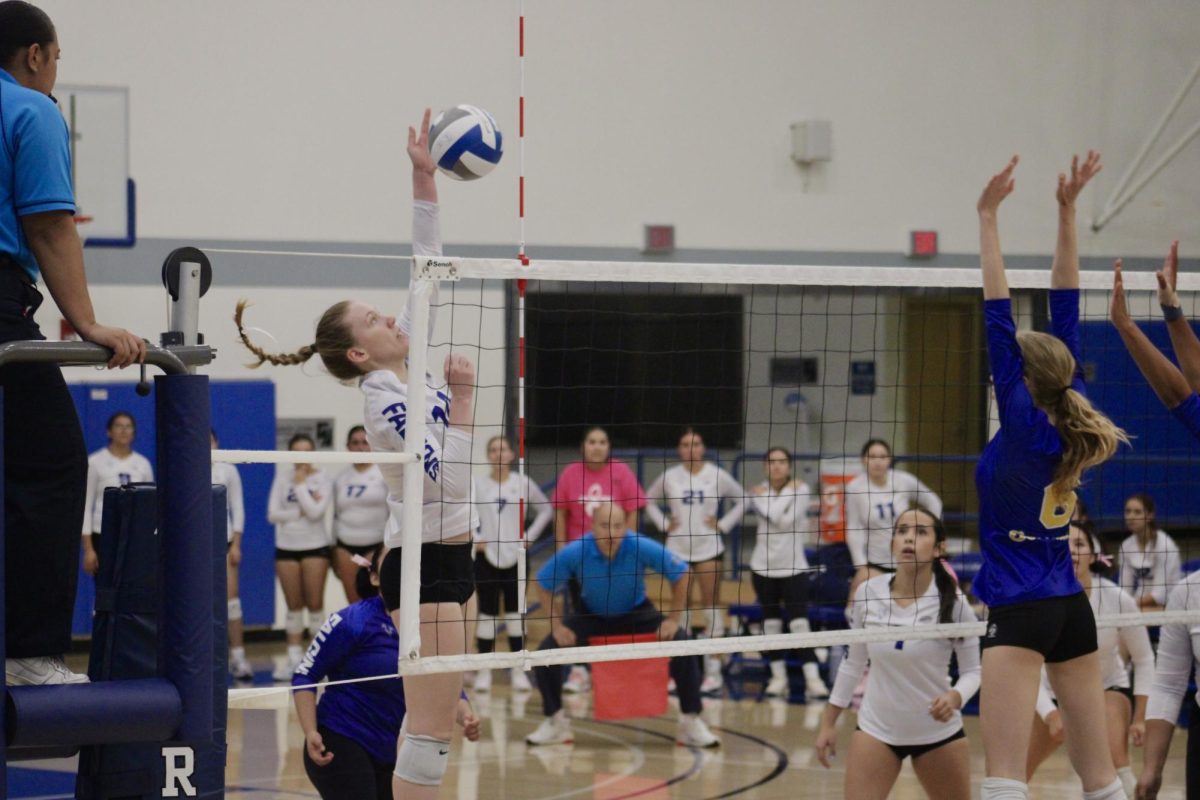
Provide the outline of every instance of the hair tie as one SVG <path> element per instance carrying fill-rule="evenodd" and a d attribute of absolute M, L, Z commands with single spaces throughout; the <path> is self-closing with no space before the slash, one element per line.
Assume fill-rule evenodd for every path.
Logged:
<path fill-rule="evenodd" d="M 1101 553 L 1094 556 L 1095 560 L 1107 568 L 1111 567 L 1113 563 L 1112 557 L 1106 554 Z"/>
<path fill-rule="evenodd" d="M 351 557 L 352 562 L 361 567 L 369 570 L 373 568 L 372 562 L 365 557 L 359 554 L 353 554 Z"/>

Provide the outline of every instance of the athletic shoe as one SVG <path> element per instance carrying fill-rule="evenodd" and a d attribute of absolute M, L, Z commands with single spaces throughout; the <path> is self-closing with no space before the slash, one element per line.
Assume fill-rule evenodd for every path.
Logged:
<path fill-rule="evenodd" d="M 253 669 L 247 660 L 243 658 L 231 660 L 230 671 L 233 677 L 237 681 L 252 681 L 254 677 L 254 673 Z"/>
<path fill-rule="evenodd" d="M 482 669 L 477 672 L 472 688 L 475 693 L 486 693 L 490 691 L 492 680 L 491 669 Z"/>
<path fill-rule="evenodd" d="M 811 664 L 814 668 L 811 672 L 806 669 L 805 682 L 805 689 L 806 701 L 820 700 L 828 698 L 830 694 L 829 689 L 817 673 L 816 675 L 815 664 Z"/>
<path fill-rule="evenodd" d="M 786 698 L 790 693 L 789 679 L 785 676 L 773 676 L 768 683 L 765 690 L 766 697 L 782 697 Z"/>
<path fill-rule="evenodd" d="M 574 739 L 570 723 L 564 712 L 560 710 L 554 715 L 545 719 L 533 733 L 526 737 L 526 742 L 531 745 L 568 744 L 573 743 Z"/>
<path fill-rule="evenodd" d="M 699 716 L 691 714 L 685 714 L 680 717 L 679 729 L 676 739 L 676 743 L 683 746 L 706 748 L 716 747 L 720 745 L 720 740 L 710 730 L 703 720 Z"/>
<path fill-rule="evenodd" d="M 90 678 L 85 674 L 75 673 L 69 670 L 61 657 L 33 657 L 29 658 L 6 658 L 6 685 L 14 686 L 29 685 L 59 685 L 88 683 Z"/>
<path fill-rule="evenodd" d="M 277 682 L 290 682 L 296 670 L 301 663 L 301 659 L 296 659 L 288 658 L 282 662 L 274 669 L 272 674 L 273 680 Z"/>
<path fill-rule="evenodd" d="M 723 679 L 720 673 L 707 675 L 703 680 L 700 687 L 700 691 L 702 695 L 711 696 L 718 696 L 722 693 L 723 685 Z"/>
<path fill-rule="evenodd" d="M 510 670 L 510 679 L 512 692 L 530 692 L 533 688 L 528 676 L 524 670 L 515 667 Z"/>
<path fill-rule="evenodd" d="M 591 683 L 590 674 L 584 666 L 576 665 L 571 668 L 569 676 L 563 686 L 563 692 L 574 694 L 584 693 L 591 690 Z"/>

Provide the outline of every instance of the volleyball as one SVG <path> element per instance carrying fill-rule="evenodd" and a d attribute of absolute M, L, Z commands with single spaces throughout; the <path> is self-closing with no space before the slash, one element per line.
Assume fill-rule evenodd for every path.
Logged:
<path fill-rule="evenodd" d="M 473 180 L 482 177 L 492 171 L 503 155 L 502 145 L 503 137 L 491 114 L 474 106 L 459 105 L 441 112 L 432 123 L 429 145 L 431 155 L 441 171 L 455 180 Z"/>

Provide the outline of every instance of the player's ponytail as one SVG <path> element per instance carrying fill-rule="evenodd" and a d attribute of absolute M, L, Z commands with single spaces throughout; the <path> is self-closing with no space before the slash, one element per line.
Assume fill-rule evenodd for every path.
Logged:
<path fill-rule="evenodd" d="M 957 581 L 947 568 L 942 559 L 934 557 L 932 568 L 935 582 L 939 595 L 939 610 L 938 621 L 943 624 L 954 622 L 954 612 L 958 597 L 958 585 Z M 941 518 L 919 505 L 914 508 L 924 513 L 932 519 L 935 533 L 935 540 L 938 545 L 944 546 L 947 537 L 944 524 Z"/>
<path fill-rule="evenodd" d="M 384 547 L 382 543 L 375 546 L 366 557 L 356 555 L 352 558 L 359 568 L 355 576 L 355 590 L 359 597 L 364 600 L 378 596 L 380 592 L 379 587 L 371 581 L 372 575 L 377 575 L 379 566 L 379 559 Z"/>
<path fill-rule="evenodd" d="M 317 325 L 314 343 L 302 347 L 294 353 L 280 354 L 269 353 L 250 339 L 243 324 L 243 316 L 248 303 L 244 298 L 237 303 L 234 319 L 242 344 L 257 357 L 257 361 L 248 365 L 252 369 L 267 363 L 277 366 L 299 365 L 307 362 L 314 355 L 319 355 L 327 371 L 337 379 L 343 381 L 353 381 L 362 376 L 362 370 L 349 359 L 347 353 L 354 345 L 352 333 L 345 319 L 350 304 L 348 300 L 336 303 L 325 311 Z"/>
<path fill-rule="evenodd" d="M 1041 332 L 1020 332 L 1017 337 L 1024 361 L 1024 374 L 1034 403 L 1052 415 L 1063 446 L 1063 455 L 1052 484 L 1052 492 L 1059 498 L 1066 498 L 1079 486 L 1084 471 L 1107 460 L 1115 453 L 1119 443 L 1130 443 L 1127 433 L 1095 408 L 1086 397 L 1071 387 L 1076 368 L 1075 360 L 1066 345 L 1056 337 Z"/>

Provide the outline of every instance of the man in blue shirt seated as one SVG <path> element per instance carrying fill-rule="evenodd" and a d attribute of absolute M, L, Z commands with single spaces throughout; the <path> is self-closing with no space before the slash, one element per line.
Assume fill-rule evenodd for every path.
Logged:
<path fill-rule="evenodd" d="M 551 633 L 541 644 L 539 650 L 586 645 L 591 637 L 656 632 L 660 641 L 687 639 L 681 620 L 687 609 L 687 564 L 652 539 L 626 529 L 626 512 L 618 505 L 606 501 L 593 513 L 593 530 L 560 550 L 538 571 L 537 582 L 541 604 L 550 611 Z M 699 716 L 702 709 L 700 692 L 701 670 L 698 656 L 671 658 L 670 673 L 675 682 L 682 712 L 677 742 L 688 746 L 711 747 L 720 744 Z M 542 696 L 546 720 L 526 739 L 530 745 L 572 743 L 573 733 L 562 706 L 563 670 L 559 665 L 535 668 L 536 681 Z M 646 595 L 644 570 L 651 569 L 665 576 L 672 585 L 671 616 L 662 614 Z M 559 596 L 572 580 L 579 586 L 579 607 L 563 614 Z"/>

